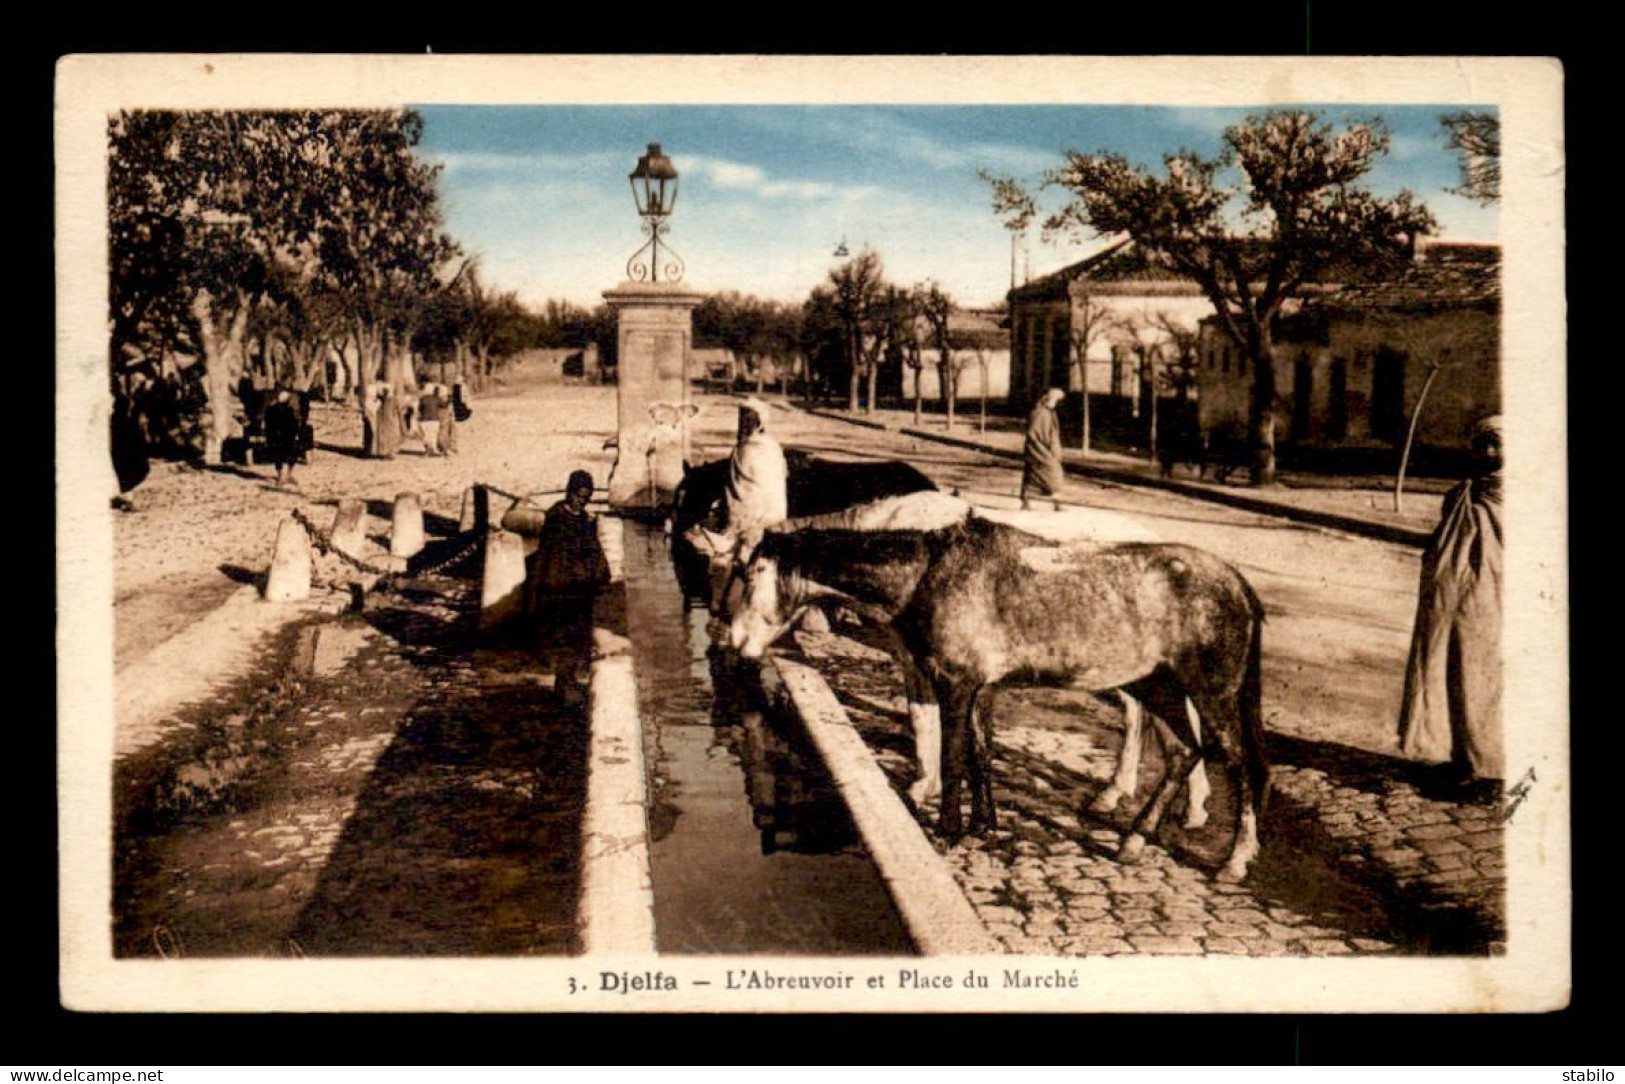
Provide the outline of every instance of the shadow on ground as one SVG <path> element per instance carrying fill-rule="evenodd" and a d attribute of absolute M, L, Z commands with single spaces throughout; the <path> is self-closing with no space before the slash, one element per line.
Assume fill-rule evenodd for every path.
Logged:
<path fill-rule="evenodd" d="M 573 950 L 579 882 L 580 821 L 585 802 L 587 728 L 580 708 L 557 705 L 549 690 L 528 683 L 460 689 L 458 697 L 415 707 L 377 763 L 291 935 L 307 955 L 395 955 L 562 954 Z"/>

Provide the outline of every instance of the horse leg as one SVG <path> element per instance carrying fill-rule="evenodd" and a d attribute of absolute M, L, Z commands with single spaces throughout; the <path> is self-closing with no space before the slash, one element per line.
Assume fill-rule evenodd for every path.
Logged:
<path fill-rule="evenodd" d="M 1196 753 L 1158 717 L 1157 724 L 1166 751 L 1164 770 L 1151 798 L 1138 815 L 1125 836 L 1118 853 L 1120 862 L 1131 864 L 1137 862 L 1143 853 L 1147 836 L 1155 834 L 1165 809 L 1176 787 L 1188 772 Z"/>
<path fill-rule="evenodd" d="M 1258 832 L 1259 792 L 1249 768 L 1243 724 L 1238 712 L 1229 704 L 1213 704 L 1203 713 L 1210 726 L 1212 743 L 1222 751 L 1235 793 L 1235 820 L 1232 847 L 1225 863 L 1214 878 L 1220 882 L 1235 883 L 1244 879 L 1251 863 L 1259 851 Z"/>
<path fill-rule="evenodd" d="M 936 682 L 936 697 L 942 717 L 942 798 L 938 816 L 938 825 L 949 842 L 956 842 L 965 831 L 960 821 L 959 784 L 969 769 L 972 776 L 972 801 L 975 801 L 975 786 L 980 785 L 982 765 L 972 756 L 977 739 L 973 732 L 975 707 L 978 689 L 971 684 L 940 677 Z"/>
<path fill-rule="evenodd" d="M 908 789 L 908 796 L 917 808 L 941 794 L 943 781 L 942 766 L 943 753 L 942 722 L 939 707 L 930 683 L 914 663 L 911 654 L 899 644 L 894 653 L 903 675 L 910 724 L 914 737 L 918 778 Z"/>
<path fill-rule="evenodd" d="M 944 731 L 944 746 L 942 760 L 942 787 L 939 814 L 939 830 L 948 841 L 955 842 L 964 834 L 961 817 L 959 790 L 970 750 L 969 746 L 973 743 L 971 709 L 974 702 L 975 689 L 966 690 L 961 685 L 945 680 L 937 680 L 936 689 Z"/>
<path fill-rule="evenodd" d="M 1208 805 L 1211 790 L 1203 758 L 1197 757 L 1186 780 L 1185 827 L 1189 829 L 1201 828 L 1206 825 L 1209 816 Z M 1200 716 L 1191 700 L 1187 697 L 1184 702 L 1186 715 L 1196 747 L 1200 749 L 1203 745 Z"/>
<path fill-rule="evenodd" d="M 971 756 L 968 764 L 970 779 L 972 807 L 970 829 L 973 834 L 989 832 L 996 827 L 996 809 L 993 794 L 992 748 L 993 744 L 993 715 L 996 690 L 990 685 L 971 695 L 967 725 L 970 732 Z"/>
<path fill-rule="evenodd" d="M 1125 796 L 1133 794 L 1137 787 L 1143 741 L 1143 707 L 1138 699 L 1122 690 L 1117 690 L 1124 709 L 1125 731 L 1112 781 L 1095 798 L 1088 807 L 1089 812 L 1103 814 L 1113 812 Z"/>

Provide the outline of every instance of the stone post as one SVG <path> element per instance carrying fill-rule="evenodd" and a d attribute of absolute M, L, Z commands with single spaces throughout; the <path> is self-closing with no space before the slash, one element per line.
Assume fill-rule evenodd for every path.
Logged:
<path fill-rule="evenodd" d="M 394 501 L 390 541 L 390 555 L 394 558 L 407 559 L 421 552 L 425 542 L 421 498 L 417 493 L 399 493 Z"/>
<path fill-rule="evenodd" d="M 365 502 L 359 499 L 342 499 L 338 504 L 330 536 L 331 545 L 336 549 L 352 557 L 359 559 L 363 556 L 365 548 Z"/>
<path fill-rule="evenodd" d="M 305 527 L 290 517 L 279 524 L 264 593 L 265 600 L 271 602 L 303 600 L 309 596 L 311 587 L 312 557 L 310 540 Z"/>
<path fill-rule="evenodd" d="M 612 509 L 659 513 L 668 509 L 682 476 L 690 409 L 687 373 L 692 335 L 692 310 L 704 296 L 670 283 L 628 283 L 603 293 L 606 300 L 617 312 L 618 447 L 616 460 L 610 476 L 608 501 Z"/>
<path fill-rule="evenodd" d="M 463 493 L 459 525 L 459 532 L 485 532 L 489 525 L 489 492 L 482 484 L 468 487 Z"/>
<path fill-rule="evenodd" d="M 509 531 L 495 530 L 488 533 L 484 550 L 479 625 L 481 631 L 497 626 L 522 611 L 527 576 L 523 541 L 520 536 Z"/>

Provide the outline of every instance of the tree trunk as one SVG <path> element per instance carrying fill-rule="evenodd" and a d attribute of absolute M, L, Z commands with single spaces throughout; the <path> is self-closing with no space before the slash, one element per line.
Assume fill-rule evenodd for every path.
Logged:
<path fill-rule="evenodd" d="M 246 366 L 245 343 L 248 308 L 240 303 L 233 311 L 222 314 L 209 290 L 201 290 L 193 298 L 191 310 L 199 325 L 206 400 L 203 457 L 206 464 L 219 465 L 222 448 L 234 425 L 235 387 Z"/>
<path fill-rule="evenodd" d="M 923 363 L 913 366 L 914 380 L 913 413 L 913 423 L 917 428 L 922 422 L 922 389 Z"/>
<path fill-rule="evenodd" d="M 987 402 L 988 364 L 986 357 L 979 354 L 978 360 L 980 391 L 978 430 L 981 434 L 986 432 L 987 412 Z"/>
<path fill-rule="evenodd" d="M 1091 426 L 1090 393 L 1088 377 L 1088 365 L 1086 355 L 1081 358 L 1079 365 L 1081 396 L 1081 429 L 1080 450 L 1086 457 L 1091 451 Z"/>
<path fill-rule="evenodd" d="M 872 414 L 876 411 L 876 394 L 879 360 L 877 356 L 867 363 L 867 399 L 866 412 Z"/>
<path fill-rule="evenodd" d="M 341 339 L 331 347 L 335 360 L 334 379 L 328 391 L 334 400 L 342 402 L 350 399 L 355 382 L 354 374 L 357 367 L 351 360 L 351 344 Z"/>
<path fill-rule="evenodd" d="M 1159 405 L 1154 370 L 1150 386 L 1149 409 L 1149 437 L 1148 442 L 1150 462 L 1156 463 L 1158 452 L 1158 417 Z"/>
<path fill-rule="evenodd" d="M 1273 349 L 1268 333 L 1264 331 L 1253 349 L 1254 380 L 1251 400 L 1249 435 L 1253 448 L 1253 467 L 1250 481 L 1253 486 L 1273 485 L 1276 481 L 1275 407 L 1276 389 Z"/>
<path fill-rule="evenodd" d="M 321 350 L 317 345 L 306 340 L 290 340 L 286 345 L 292 374 L 290 382 L 292 389 L 302 393 L 308 393 L 315 382 L 317 373 L 317 365 L 315 359 L 320 356 Z"/>
<path fill-rule="evenodd" d="M 952 432 L 956 424 L 957 392 L 957 371 L 954 364 L 951 351 L 944 351 L 944 355 L 948 359 L 943 368 L 943 374 L 945 382 L 944 391 L 946 406 L 946 430 Z"/>
<path fill-rule="evenodd" d="M 356 386 L 359 392 L 359 406 L 363 419 L 363 454 L 372 455 L 377 454 L 375 425 L 377 403 L 375 393 L 383 367 L 385 333 L 380 329 L 363 323 L 356 326 L 354 333 L 356 352 Z"/>
<path fill-rule="evenodd" d="M 860 381 L 861 377 L 861 348 L 856 334 L 849 330 L 847 348 L 850 365 L 849 398 L 848 408 L 850 413 L 857 413 L 859 409 Z"/>
<path fill-rule="evenodd" d="M 386 380 L 398 396 L 407 388 L 415 384 L 410 351 L 404 337 L 391 333 L 386 338 L 385 358 L 386 366 Z"/>

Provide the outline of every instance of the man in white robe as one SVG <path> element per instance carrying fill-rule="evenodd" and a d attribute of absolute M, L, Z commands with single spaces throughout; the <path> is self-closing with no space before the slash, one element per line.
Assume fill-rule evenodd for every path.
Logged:
<path fill-rule="evenodd" d="M 753 549 L 765 530 L 788 518 L 787 467 L 783 449 L 768 432 L 769 408 L 759 400 L 750 397 L 740 406 L 737 444 L 730 458 L 724 497 L 727 533 L 738 543 Z"/>
<path fill-rule="evenodd" d="M 1459 783 L 1504 779 L 1502 736 L 1501 587 L 1503 563 L 1500 417 L 1480 421 L 1472 438 L 1476 462 L 1475 475 L 1453 488 L 1444 500 L 1441 521 L 1424 553 L 1417 616 L 1407 669 L 1399 727 L 1401 749 L 1408 757 L 1429 762 L 1450 762 Z"/>

